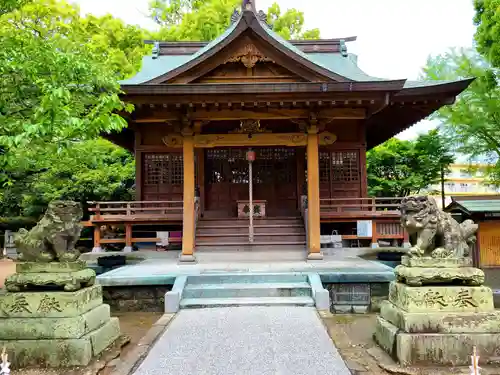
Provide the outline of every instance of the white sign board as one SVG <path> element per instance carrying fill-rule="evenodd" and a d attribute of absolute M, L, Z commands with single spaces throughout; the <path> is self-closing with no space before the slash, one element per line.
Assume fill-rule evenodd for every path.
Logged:
<path fill-rule="evenodd" d="M 358 221 L 357 222 L 357 236 L 360 237 L 372 237 L 372 221 L 370 220 L 360 220 Z"/>

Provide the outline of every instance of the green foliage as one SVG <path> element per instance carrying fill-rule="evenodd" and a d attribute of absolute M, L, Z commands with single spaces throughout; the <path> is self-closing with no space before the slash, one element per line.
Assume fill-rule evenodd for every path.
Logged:
<path fill-rule="evenodd" d="M 420 136 L 414 141 L 405 141 L 393 138 L 369 151 L 367 155 L 367 168 L 369 195 L 383 197 L 402 197 L 413 193 L 416 194 L 429 186 L 440 182 L 441 170 L 448 171 L 448 167 L 454 160 L 446 141 L 436 129 Z"/>
<path fill-rule="evenodd" d="M 81 33 L 88 26 L 81 21 L 77 8 L 57 0 L 40 0 L 29 3 L 14 11 L 0 16 L 0 76 L 0 143 L 10 149 L 37 142 L 41 144 L 62 146 L 69 140 L 95 137 L 102 131 L 121 130 L 127 123 L 114 112 L 121 110 L 132 110 L 126 105 L 119 99 L 120 87 L 117 81 L 119 71 L 113 71 L 113 66 L 108 63 L 111 57 L 103 52 L 102 40 Z"/>
<path fill-rule="evenodd" d="M 231 16 L 235 9 L 241 5 L 241 0 L 154 0 L 150 2 L 150 17 L 162 26 L 159 32 L 152 37 L 155 39 L 169 41 L 211 41 L 221 34 L 229 27 Z M 303 30 L 304 20 L 303 13 L 295 9 L 290 9 L 283 13 L 276 2 L 268 9 L 267 19 L 273 30 L 286 39 L 312 39 L 319 38 L 319 29 Z"/>
<path fill-rule="evenodd" d="M 474 0 L 475 15 L 474 22 L 477 26 L 475 37 L 477 44 L 478 51 L 490 61 L 493 66 L 500 68 L 500 0 Z"/>
<path fill-rule="evenodd" d="M 498 85 L 498 70 L 491 67 L 479 54 L 472 50 L 453 50 L 440 56 L 429 58 L 427 65 L 424 69 L 424 78 L 432 80 L 444 80 L 477 77 L 467 90 L 458 97 L 456 103 L 452 106 L 445 106 L 433 116 L 442 122 L 442 129 L 448 141 L 456 151 L 475 159 L 485 160 L 494 164 L 486 170 L 486 178 L 490 184 L 500 185 L 500 165 L 498 161 L 500 157 L 500 89 Z"/>
<path fill-rule="evenodd" d="M 94 200 L 133 200 L 134 190 L 135 167 L 133 155 L 127 151 L 103 139 L 76 142 L 70 147 L 62 149 L 55 155 L 46 150 L 39 148 L 31 148 L 20 151 L 16 156 L 18 160 L 31 160 L 23 165 L 16 165 L 13 169 L 15 183 L 7 184 L 0 191 L 0 216 L 23 216 L 38 217 L 52 199 L 65 199 L 79 201 L 83 203 Z"/>
<path fill-rule="evenodd" d="M 97 199 L 129 199 L 134 174 L 134 161 L 128 152 L 97 138 L 102 132 L 119 131 L 127 124 L 117 113 L 121 111 L 129 111 L 133 108 L 121 101 L 119 79 L 132 75 L 140 66 L 142 58 L 148 51 L 143 42 L 145 32 L 111 17 L 80 16 L 78 8 L 62 0 L 8 0 L 0 5 L 0 96 L 0 216 L 11 217 L 24 215 L 37 216 L 51 199 L 73 199 L 83 201 Z"/>

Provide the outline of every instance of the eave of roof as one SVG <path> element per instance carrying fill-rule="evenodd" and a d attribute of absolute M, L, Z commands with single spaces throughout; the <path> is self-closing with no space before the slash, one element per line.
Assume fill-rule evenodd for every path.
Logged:
<path fill-rule="evenodd" d="M 290 93 L 307 93 L 314 92 L 318 93 L 363 92 L 369 91 L 378 92 L 399 92 L 404 86 L 405 80 L 395 80 L 393 81 L 384 81 L 336 82 L 322 83 L 312 82 L 290 83 L 251 83 L 209 84 L 158 84 L 154 85 L 146 84 L 130 84 L 122 85 L 122 89 L 127 95 L 136 94 L 153 95 L 157 94 L 184 95 L 195 93 L 198 95 L 211 94 L 231 94 L 238 93 L 242 94 L 267 93 L 275 94 Z"/>
<path fill-rule="evenodd" d="M 500 212 L 500 199 L 484 199 L 480 200 L 463 200 L 459 202 L 454 201 L 447 206 L 446 209 L 449 210 L 457 209 L 464 212 L 468 214 L 479 213 L 496 212 Z"/>

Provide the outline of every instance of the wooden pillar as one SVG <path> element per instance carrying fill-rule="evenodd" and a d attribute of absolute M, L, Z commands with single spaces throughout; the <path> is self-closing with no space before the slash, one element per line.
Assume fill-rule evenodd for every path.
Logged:
<path fill-rule="evenodd" d="M 183 191 L 183 222 L 182 245 L 182 252 L 180 260 L 182 262 L 194 262 L 195 220 L 195 169 L 193 132 L 183 132 L 183 170 L 184 174 Z"/>
<path fill-rule="evenodd" d="M 92 252 L 100 252 L 104 251 L 102 250 L 100 240 L 101 242 L 101 234 L 100 225 L 98 224 L 94 224 L 94 246 Z"/>
<path fill-rule="evenodd" d="M 409 235 L 406 229 L 403 228 L 403 247 L 406 248 L 410 248 L 411 246 L 410 242 Z"/>
<path fill-rule="evenodd" d="M 377 248 L 379 247 L 378 240 L 377 226 L 377 222 L 376 220 L 372 220 L 372 234 L 371 247 L 373 248 Z"/>
<path fill-rule="evenodd" d="M 125 224 L 125 246 L 123 250 L 123 251 L 128 253 L 133 251 L 132 244 L 132 224 Z"/>
<path fill-rule="evenodd" d="M 320 208 L 319 185 L 319 146 L 317 130 L 317 126 L 312 126 L 308 129 L 307 146 L 307 173 L 308 195 L 308 243 L 309 251 L 308 260 L 320 260 L 324 258 L 321 253 L 320 236 Z"/>

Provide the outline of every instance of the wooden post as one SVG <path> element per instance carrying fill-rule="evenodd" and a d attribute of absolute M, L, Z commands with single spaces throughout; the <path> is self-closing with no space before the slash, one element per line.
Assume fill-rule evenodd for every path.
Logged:
<path fill-rule="evenodd" d="M 377 224 L 376 220 L 372 220 L 372 234 L 371 247 L 374 248 L 378 248 L 379 246 L 378 241 Z"/>
<path fill-rule="evenodd" d="M 308 129 L 307 144 L 307 173 L 308 195 L 308 243 L 309 251 L 308 260 L 319 260 L 323 259 L 323 255 L 321 254 L 320 235 L 320 208 L 319 185 L 319 149 L 317 127 L 313 125 Z"/>
<path fill-rule="evenodd" d="M 409 235 L 406 229 L 402 228 L 403 232 L 403 247 L 406 248 L 410 248 L 411 246 L 410 242 Z"/>
<path fill-rule="evenodd" d="M 94 224 L 94 246 L 92 252 L 97 253 L 104 251 L 102 250 L 100 242 L 101 238 L 101 234 L 100 225 L 98 224 Z"/>
<path fill-rule="evenodd" d="M 125 224 L 125 246 L 123 250 L 124 252 L 129 253 L 133 251 L 132 244 L 132 224 Z"/>
<path fill-rule="evenodd" d="M 195 262 L 194 253 L 195 227 L 195 172 L 194 149 L 193 135 L 192 132 L 183 132 L 183 170 L 184 174 L 183 191 L 183 222 L 182 245 L 182 253 L 180 259 L 181 262 Z"/>

